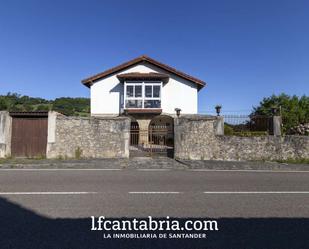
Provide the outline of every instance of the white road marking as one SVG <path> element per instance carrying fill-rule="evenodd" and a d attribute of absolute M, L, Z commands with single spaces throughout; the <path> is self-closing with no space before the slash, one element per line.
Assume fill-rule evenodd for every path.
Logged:
<path fill-rule="evenodd" d="M 205 194 L 309 194 L 309 191 L 208 191 L 206 192 L 202 192 Z"/>
<path fill-rule="evenodd" d="M 158 192 L 152 191 L 148 192 L 144 191 L 145 192 L 129 192 L 129 194 L 179 194 L 182 192 Z"/>
<path fill-rule="evenodd" d="M 262 173 L 309 173 L 309 171 L 305 171 L 289 170 L 224 170 L 206 169 L 189 169 L 188 171 L 205 172 L 252 172 L 257 173 L 255 172 Z"/>
<path fill-rule="evenodd" d="M 170 171 L 170 169 L 136 169 L 139 171 Z"/>
<path fill-rule="evenodd" d="M 95 194 L 98 192 L 0 192 L 0 195 L 74 195 L 91 194 Z"/>
<path fill-rule="evenodd" d="M 104 169 L 87 169 L 83 168 L 83 169 L 70 168 L 66 168 L 60 169 L 62 168 L 54 169 L 24 169 L 26 168 L 19 169 L 15 168 L 17 169 L 0 169 L 0 173 L 2 171 L 119 171 L 123 169 L 110 169 L 112 168 Z"/>

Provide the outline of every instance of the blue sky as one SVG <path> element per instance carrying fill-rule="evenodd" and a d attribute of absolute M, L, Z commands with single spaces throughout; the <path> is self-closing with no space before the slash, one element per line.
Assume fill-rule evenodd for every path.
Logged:
<path fill-rule="evenodd" d="M 241 0 L 185 1 L 145 1 L 91 1 L 61 1 L 33 0 L 21 1 L 9 0 L 0 2 L 0 94 L 11 92 L 50 99 L 63 96 L 89 96 L 89 90 L 80 83 L 82 79 L 143 54 L 147 54 L 151 57 L 201 79 L 209 84 L 199 93 L 199 112 L 211 112 L 216 104 L 222 104 L 224 111 L 234 113 L 247 112 L 265 96 L 282 92 L 299 95 L 309 95 L 309 1 L 260 0 L 256 1 Z"/>

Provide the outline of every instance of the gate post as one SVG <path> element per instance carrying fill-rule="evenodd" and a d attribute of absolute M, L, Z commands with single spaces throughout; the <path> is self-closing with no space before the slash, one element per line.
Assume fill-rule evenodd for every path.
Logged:
<path fill-rule="evenodd" d="M 58 113 L 54 111 L 49 111 L 48 114 L 48 119 L 47 136 L 47 140 L 46 157 L 48 158 L 52 158 L 53 156 L 51 152 L 53 144 L 56 142 L 56 121 Z"/>
<path fill-rule="evenodd" d="M 281 132 L 282 120 L 281 116 L 275 116 L 271 117 L 273 118 L 273 135 L 276 136 L 281 136 Z"/>
<path fill-rule="evenodd" d="M 224 135 L 224 117 L 222 116 L 218 116 L 217 115 L 216 120 L 214 124 L 215 128 L 214 126 L 215 130 L 215 135 Z"/>
<path fill-rule="evenodd" d="M 0 111 L 0 158 L 5 158 L 3 157 L 11 156 L 11 143 L 12 119 L 8 112 L 6 111 Z"/>

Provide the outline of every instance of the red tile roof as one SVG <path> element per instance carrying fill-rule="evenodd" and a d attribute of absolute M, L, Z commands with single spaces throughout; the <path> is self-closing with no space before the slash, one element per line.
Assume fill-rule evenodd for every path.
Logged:
<path fill-rule="evenodd" d="M 167 71 L 178 76 L 194 83 L 197 84 L 199 90 L 200 89 L 206 85 L 206 82 L 189 75 L 178 70 L 165 64 L 159 62 L 147 56 L 143 55 L 134 59 L 117 66 L 100 73 L 85 79 L 81 81 L 85 86 L 90 87 L 94 82 L 98 80 L 106 77 L 110 75 L 118 72 L 125 69 L 142 62 L 147 62 Z"/>

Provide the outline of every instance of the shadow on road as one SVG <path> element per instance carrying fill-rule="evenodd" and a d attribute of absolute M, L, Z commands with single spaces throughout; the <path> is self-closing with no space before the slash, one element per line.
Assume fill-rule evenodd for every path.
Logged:
<path fill-rule="evenodd" d="M 278 248 L 282 249 L 309 248 L 309 219 L 305 218 L 250 218 L 246 219 L 242 218 L 221 218 L 217 220 L 220 231 L 214 232 L 215 231 L 207 232 L 207 239 L 117 239 L 102 239 L 103 231 L 90 231 L 91 223 L 91 218 L 73 219 L 66 218 L 56 219 L 46 218 L 9 201 L 0 197 L 0 248 L 14 248 L 18 249 L 25 248 L 38 249 L 42 248 L 69 249 L 92 248 L 106 248 L 110 249 L 117 248 L 123 249 L 128 248 L 143 248 L 147 249 L 152 248 L 188 248 L 193 249 L 204 248 L 221 248 L 238 249 L 249 248 L 253 249 Z M 187 219 L 177 219 L 182 222 Z"/>

